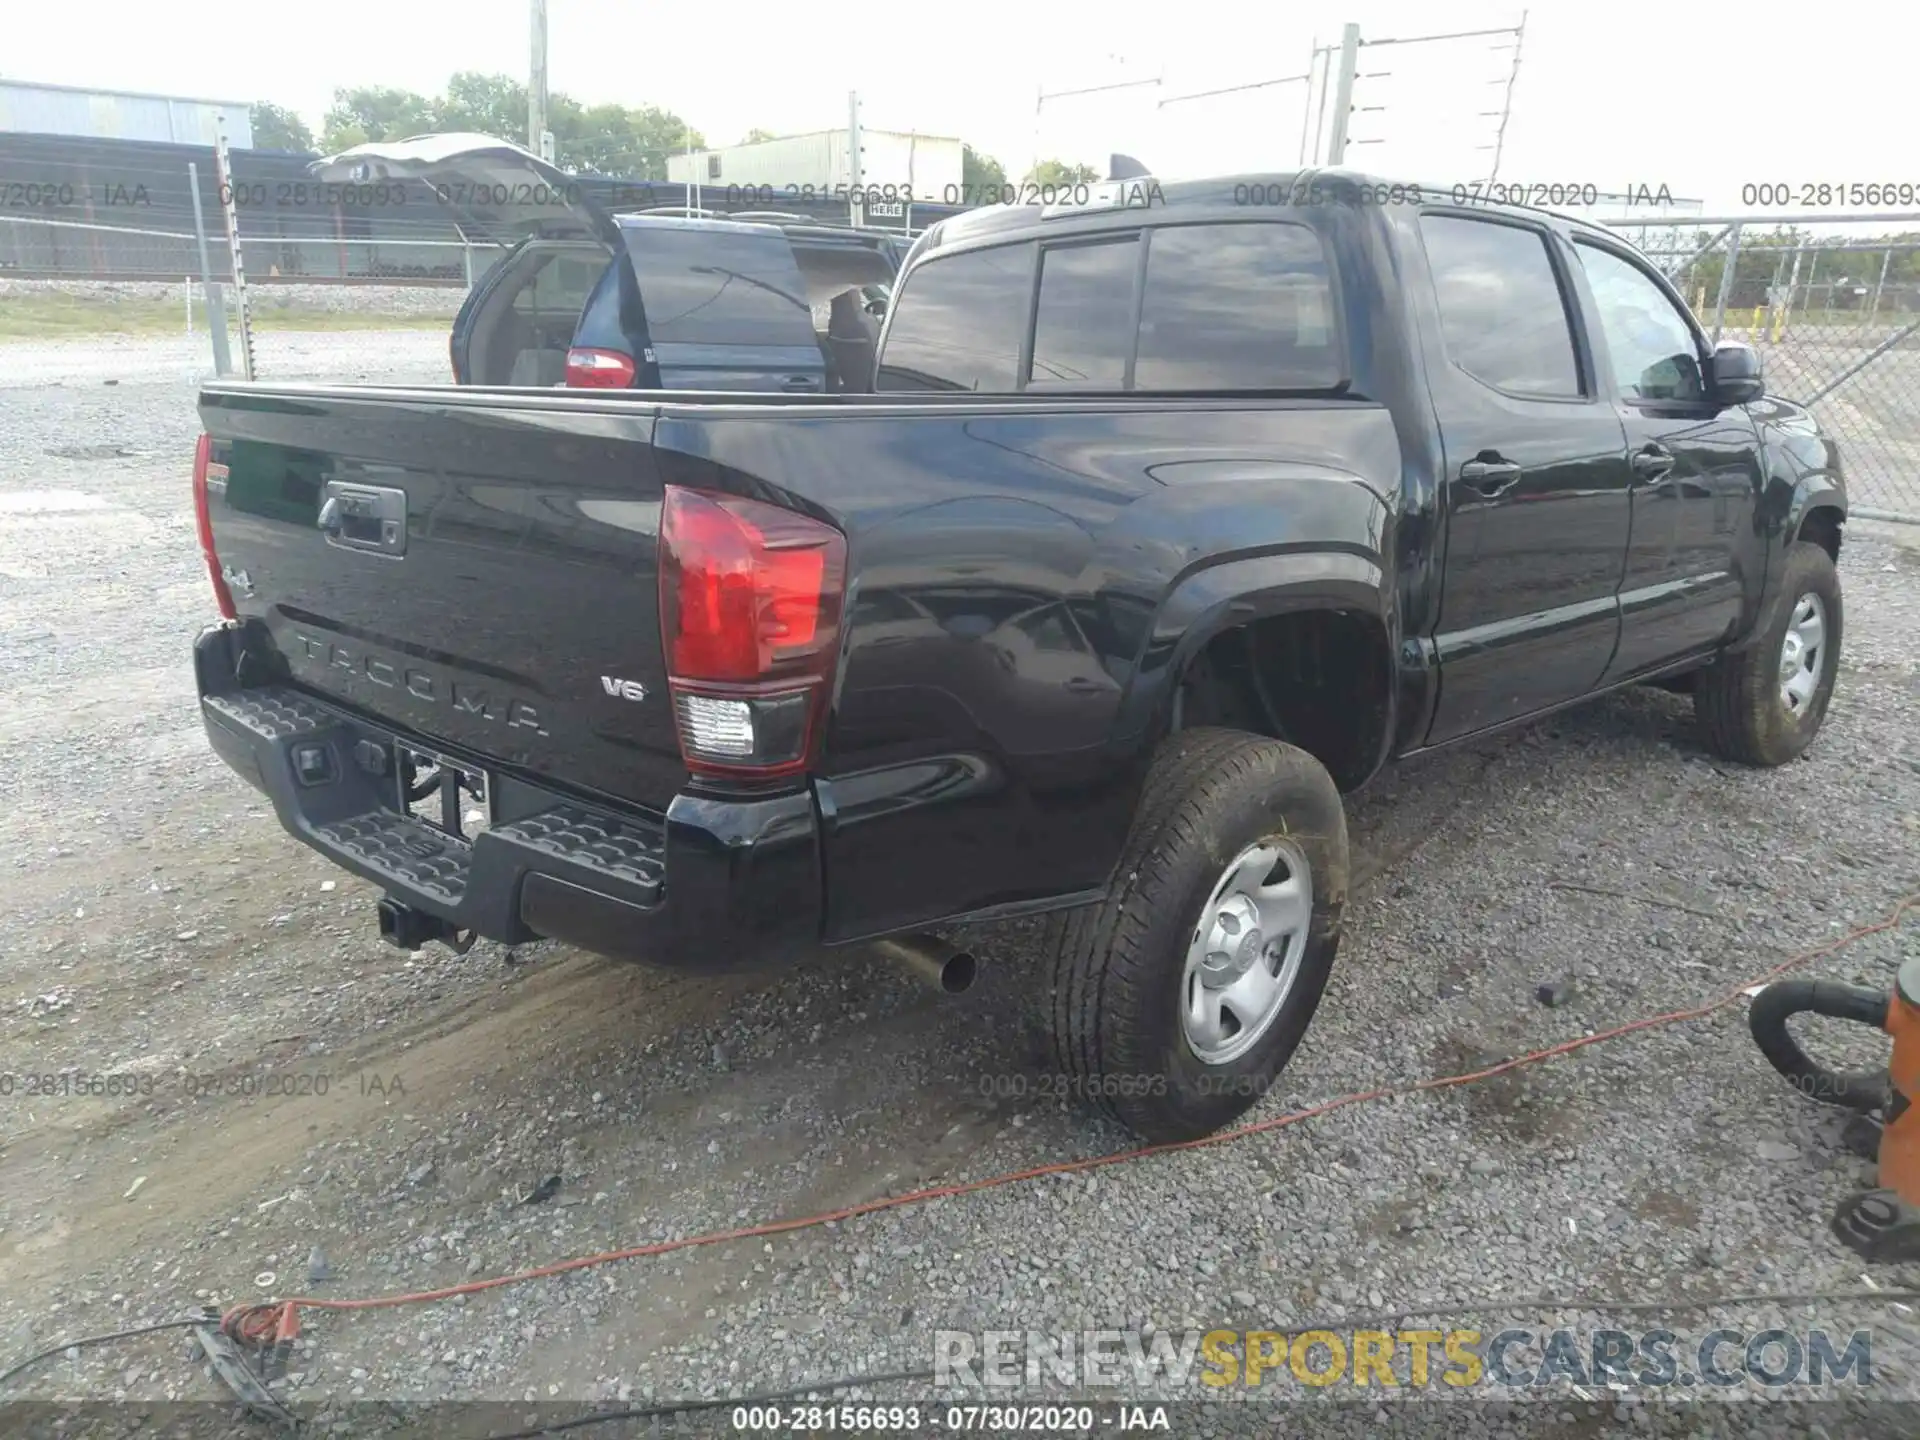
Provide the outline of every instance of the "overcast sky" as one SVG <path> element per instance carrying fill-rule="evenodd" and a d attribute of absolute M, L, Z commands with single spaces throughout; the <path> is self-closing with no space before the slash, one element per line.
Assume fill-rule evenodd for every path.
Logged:
<path fill-rule="evenodd" d="M 866 126 L 962 136 L 1018 172 L 1038 153 L 1100 163 L 1112 148 L 1132 151 L 1166 177 L 1291 167 L 1299 160 L 1304 85 L 1162 106 L 1155 100 L 1306 71 L 1313 40 L 1332 41 L 1349 19 L 1371 40 L 1514 24 L 1520 8 L 1480 3 L 1347 3 L 1326 8 L 1225 3 L 1215 0 L 846 5 L 740 0 L 664 5 L 641 0 L 550 0 L 550 85 L 586 102 L 655 103 L 682 114 L 714 143 L 734 142 L 753 126 L 784 133 L 843 126 L 849 89 L 860 91 Z M 1663 183 L 1717 211 L 1740 208 L 1744 183 L 1822 180 L 1920 183 L 1913 105 L 1916 8 L 1889 0 L 1774 9 L 1756 4 L 1536 1 L 1530 9 L 1500 177 L 1620 188 Z M 317 130 L 335 86 L 386 85 L 433 92 L 457 69 L 527 73 L 528 0 L 328 0 L 324 5 L 231 7 L 150 0 L 87 0 L 62 6 L 13 0 L 0 67 L 7 78 L 274 101 L 296 108 Z M 1493 39 L 1362 50 L 1356 106 L 1354 138 L 1349 164 L 1414 178 L 1485 176 L 1494 121 L 1511 57 Z M 1157 76 L 1160 86 L 1048 101 L 1036 114 L 1036 93 Z"/>

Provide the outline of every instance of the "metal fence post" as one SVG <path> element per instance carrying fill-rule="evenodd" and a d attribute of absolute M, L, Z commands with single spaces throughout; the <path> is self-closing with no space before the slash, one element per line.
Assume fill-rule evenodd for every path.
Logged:
<path fill-rule="evenodd" d="M 1721 338 L 1729 295 L 1736 274 L 1740 251 L 1743 226 L 1737 222 L 1731 226 L 1728 236 L 1728 251 L 1717 295 L 1714 319 L 1713 341 L 1717 345 Z"/>
<path fill-rule="evenodd" d="M 237 206 L 225 128 L 224 112 L 216 111 L 215 140 L 216 174 L 220 188 L 234 282 L 241 343 L 242 378 L 251 381 L 255 372 L 250 312 L 245 276 Z"/>
<path fill-rule="evenodd" d="M 1890 265 L 1891 255 L 1891 247 L 1883 252 L 1883 260 L 1873 292 L 1867 318 L 1871 321 L 1877 314 Z"/>
<path fill-rule="evenodd" d="M 1798 284 L 1802 256 L 1803 242 L 1797 241 L 1795 247 L 1784 293 L 1774 319 L 1770 339 L 1776 343 L 1782 338 L 1786 331 L 1793 304 L 1794 294 Z"/>
<path fill-rule="evenodd" d="M 223 378 L 232 372 L 223 288 L 212 276 L 207 238 L 196 163 L 190 161 L 188 165 L 193 214 L 198 245 L 199 259 L 216 376 Z"/>

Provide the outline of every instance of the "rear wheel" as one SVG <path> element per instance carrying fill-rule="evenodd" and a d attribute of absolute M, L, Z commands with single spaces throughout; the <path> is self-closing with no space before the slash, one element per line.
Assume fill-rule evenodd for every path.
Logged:
<path fill-rule="evenodd" d="M 1072 1087 L 1152 1142 L 1197 1138 L 1228 1123 L 1255 1104 L 1290 1058 L 1316 1010 L 1337 949 L 1347 886 L 1346 822 L 1337 789 L 1321 764 L 1295 747 L 1234 730 L 1196 729 L 1172 735 L 1155 758 L 1116 876 L 1115 891 L 1104 904 L 1056 917 L 1049 931 L 1054 957 L 1048 1001 L 1056 1058 Z"/>
<path fill-rule="evenodd" d="M 1800 540 L 1790 547 L 1782 582 L 1789 600 L 1747 650 L 1725 657 L 1698 673 L 1694 706 L 1708 745 L 1722 756 L 1752 765 L 1778 766 L 1796 758 L 1806 750 L 1822 725 L 1836 681 L 1843 622 L 1841 591 L 1834 560 L 1819 544 Z"/>

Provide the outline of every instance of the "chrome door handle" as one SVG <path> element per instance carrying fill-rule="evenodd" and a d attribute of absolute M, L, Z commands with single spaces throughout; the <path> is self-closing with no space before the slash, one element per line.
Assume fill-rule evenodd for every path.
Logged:
<path fill-rule="evenodd" d="M 1631 463 L 1636 479 L 1646 484 L 1656 483 L 1672 471 L 1676 462 L 1675 456 L 1665 448 L 1650 444 L 1634 454 Z"/>
<path fill-rule="evenodd" d="M 1463 464 L 1460 471 L 1460 480 L 1485 498 L 1494 498 L 1504 493 L 1518 483 L 1522 473 L 1522 467 L 1516 463 L 1498 460 L 1489 461 L 1473 460 Z"/>

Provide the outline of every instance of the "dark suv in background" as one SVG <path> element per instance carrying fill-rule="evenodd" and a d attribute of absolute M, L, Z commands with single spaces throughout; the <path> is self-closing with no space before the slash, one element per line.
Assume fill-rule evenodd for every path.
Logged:
<path fill-rule="evenodd" d="M 417 182 L 457 214 L 465 234 L 510 247 L 473 288 L 455 318 L 448 349 L 456 382 L 465 385 L 665 389 L 814 393 L 871 391 L 880 318 L 910 240 L 898 232 L 843 227 L 772 214 L 720 218 L 697 212 L 608 214 L 586 200 L 575 180 L 521 148 L 482 135 L 450 134 L 367 144 L 314 163 L 323 181 Z"/>

